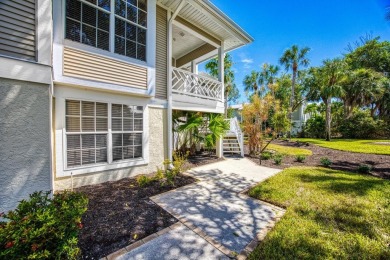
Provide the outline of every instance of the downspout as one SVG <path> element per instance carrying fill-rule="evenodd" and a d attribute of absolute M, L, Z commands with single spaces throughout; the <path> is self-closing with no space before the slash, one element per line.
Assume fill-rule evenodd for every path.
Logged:
<path fill-rule="evenodd" d="M 168 44 L 167 57 L 168 61 L 167 89 L 168 108 L 167 109 L 167 131 L 168 137 L 167 135 L 168 149 L 168 160 L 172 161 L 173 153 L 173 133 L 172 110 L 172 55 L 172 27 L 173 21 L 176 17 L 180 11 L 187 2 L 187 0 L 182 0 L 172 15 L 169 11 L 167 18 L 168 20 L 168 34 L 167 38 Z"/>

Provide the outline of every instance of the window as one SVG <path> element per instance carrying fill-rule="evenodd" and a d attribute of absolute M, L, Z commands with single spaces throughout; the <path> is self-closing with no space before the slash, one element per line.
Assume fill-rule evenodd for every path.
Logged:
<path fill-rule="evenodd" d="M 146 6 L 146 0 L 115 0 L 115 53 L 124 55 L 141 60 L 146 60 L 146 27 L 147 23 Z"/>
<path fill-rule="evenodd" d="M 125 105 L 73 100 L 66 100 L 66 148 L 67 168 L 74 168 L 96 164 L 117 162 L 123 160 L 137 159 L 143 157 L 143 106 L 129 106 Z M 107 138 L 111 130 L 111 139 Z M 111 107 L 111 115 L 109 115 L 109 108 Z M 111 150 L 112 154 L 107 153 Z M 109 123 L 111 121 L 111 129 Z"/>
<path fill-rule="evenodd" d="M 113 161 L 136 158 L 142 158 L 142 149 L 143 113 L 143 107 L 137 106 L 129 106 L 118 104 L 112 104 L 112 127 L 113 157 Z"/>
<path fill-rule="evenodd" d="M 101 49 L 114 52 L 118 54 L 123 55 L 140 60 L 146 61 L 146 42 L 147 20 L 147 0 L 66 0 L 66 7 L 65 38 L 74 41 L 79 42 Z M 110 21 L 114 21 L 114 31 L 110 31 Z M 110 46 L 110 41 L 115 45 Z M 115 10 L 111 10 L 113 5 Z M 112 42 L 110 37 L 114 38 Z"/>
<path fill-rule="evenodd" d="M 66 5 L 66 38 L 75 41 L 105 50 L 109 50 L 110 8 L 110 0 L 89 0 L 85 3 L 77 0 L 67 0 Z"/>

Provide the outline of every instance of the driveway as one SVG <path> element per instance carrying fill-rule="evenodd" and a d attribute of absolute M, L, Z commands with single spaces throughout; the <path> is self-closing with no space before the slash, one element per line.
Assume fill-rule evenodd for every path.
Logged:
<path fill-rule="evenodd" d="M 178 219 L 182 224 L 170 231 L 121 256 L 120 259 L 223 259 L 229 256 L 234 256 L 245 252 L 244 248 L 253 247 L 259 236 L 263 237 L 278 217 L 285 212 L 281 209 L 274 206 L 251 198 L 241 193 L 257 183 L 277 174 L 280 170 L 259 166 L 245 158 L 231 158 L 223 161 L 195 168 L 186 173 L 198 179 L 199 182 L 150 198 L 155 202 Z"/>

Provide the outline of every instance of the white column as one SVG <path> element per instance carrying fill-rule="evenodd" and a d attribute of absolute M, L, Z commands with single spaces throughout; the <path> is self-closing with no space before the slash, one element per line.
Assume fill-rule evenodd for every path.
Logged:
<path fill-rule="evenodd" d="M 198 74 L 198 63 L 197 65 L 196 61 L 192 61 L 191 64 L 191 72 L 195 74 Z"/>
<path fill-rule="evenodd" d="M 216 144 L 216 156 L 219 158 L 223 157 L 223 138 L 222 136 L 218 138 L 217 137 Z"/>
<path fill-rule="evenodd" d="M 221 46 L 218 49 L 218 70 L 219 80 L 222 84 L 222 100 L 224 100 L 224 61 L 225 53 L 224 46 L 224 42 L 221 42 Z"/>

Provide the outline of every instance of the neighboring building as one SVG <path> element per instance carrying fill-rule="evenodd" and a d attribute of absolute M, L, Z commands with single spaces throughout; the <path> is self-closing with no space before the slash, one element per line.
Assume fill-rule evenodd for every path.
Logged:
<path fill-rule="evenodd" d="M 197 75 L 197 64 L 216 56 L 223 60 L 224 53 L 249 43 L 254 40 L 208 0 L 54 0 L 5 0 L 0 3 L 0 212 L 14 208 L 18 201 L 39 190 L 58 190 L 115 180 L 155 171 L 157 166 L 162 166 L 164 159 L 172 157 L 172 109 L 224 113 L 223 63 L 220 63 L 220 80 Z M 217 151 L 222 151 L 222 145 L 220 141 Z"/>

